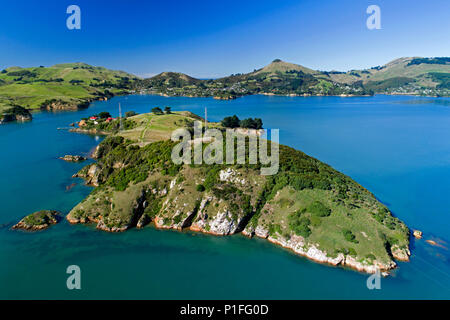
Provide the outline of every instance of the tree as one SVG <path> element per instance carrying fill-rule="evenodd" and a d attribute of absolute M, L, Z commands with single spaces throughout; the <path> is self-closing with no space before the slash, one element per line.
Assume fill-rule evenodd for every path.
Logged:
<path fill-rule="evenodd" d="M 163 112 L 161 109 L 162 108 L 156 107 L 155 107 L 152 109 L 152 113 L 159 115 L 164 113 Z"/>
<path fill-rule="evenodd" d="M 244 119 L 239 122 L 239 126 L 243 128 L 256 129 L 262 129 L 262 120 L 259 118 L 246 118 L 248 119 Z"/>
<path fill-rule="evenodd" d="M 292 213 L 288 216 L 288 221 L 290 229 L 296 234 L 306 238 L 307 237 L 311 234 L 311 230 L 309 227 L 311 223 L 310 219 L 307 217 L 303 216 L 304 210 L 299 210 L 299 211 Z"/>
<path fill-rule="evenodd" d="M 26 116 L 30 115 L 30 113 L 27 109 L 17 105 L 13 105 L 13 106 L 5 111 L 5 113 L 13 115 L 19 115 Z"/>
<path fill-rule="evenodd" d="M 342 232 L 344 236 L 347 241 L 355 243 L 359 243 L 358 239 L 357 241 L 355 235 L 349 230 L 348 229 L 344 229 Z"/>
<path fill-rule="evenodd" d="M 100 112 L 98 115 L 98 117 L 102 119 L 106 119 L 112 116 L 110 114 L 109 112 Z"/>
<path fill-rule="evenodd" d="M 226 127 L 227 128 L 236 128 L 240 126 L 240 122 L 239 118 L 235 115 L 234 115 L 230 117 L 225 117 L 221 122 L 222 126 Z"/>
<path fill-rule="evenodd" d="M 254 122 L 252 118 L 247 118 L 249 119 L 244 119 L 240 121 L 239 126 L 242 128 L 254 128 Z"/>
<path fill-rule="evenodd" d="M 262 119 L 258 118 L 256 118 L 254 119 L 255 123 L 255 129 L 259 129 L 258 130 L 263 128 L 263 124 Z"/>
<path fill-rule="evenodd" d="M 128 111 L 126 112 L 125 113 L 125 117 L 131 117 L 137 115 L 137 113 L 133 111 Z"/>
<path fill-rule="evenodd" d="M 171 107 L 167 106 L 164 108 L 164 112 L 167 114 L 171 114 Z"/>
<path fill-rule="evenodd" d="M 323 203 L 319 201 L 315 201 L 308 205 L 307 209 L 310 213 L 319 217 L 326 217 L 330 215 L 331 213 L 331 209 L 330 209 L 323 204 Z"/>

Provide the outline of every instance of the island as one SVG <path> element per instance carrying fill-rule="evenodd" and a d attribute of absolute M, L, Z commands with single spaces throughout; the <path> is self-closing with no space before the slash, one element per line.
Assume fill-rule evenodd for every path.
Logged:
<path fill-rule="evenodd" d="M 52 210 L 40 210 L 42 211 L 35 212 L 25 217 L 12 227 L 12 229 L 20 229 L 30 231 L 37 231 L 46 229 L 52 225 L 57 224 L 60 220 L 60 212 Z"/>
<path fill-rule="evenodd" d="M 171 151 L 176 143 L 170 139 L 172 131 L 178 128 L 191 127 L 194 121 L 204 120 L 195 114 L 185 111 L 132 115 L 126 119 L 134 124 L 128 129 L 112 129 L 94 152 L 95 163 L 88 164 L 73 176 L 84 178 L 87 184 L 95 187 L 89 196 L 74 207 L 65 218 L 72 224 L 95 224 L 97 229 L 110 232 L 123 232 L 132 228 L 144 228 L 149 225 L 162 229 L 188 230 L 219 236 L 228 236 L 241 233 L 246 236 L 262 238 L 315 261 L 332 265 L 348 267 L 363 272 L 374 273 L 378 270 L 386 272 L 397 267 L 396 261 L 409 261 L 409 229 L 367 190 L 347 176 L 324 163 L 288 146 L 279 145 L 279 171 L 274 175 L 260 175 L 261 164 L 198 164 L 174 164 L 171 159 Z M 208 123 L 208 127 L 225 131 L 225 126 L 233 122 L 234 117 L 228 117 L 220 123 Z M 260 126 L 259 119 L 246 119 L 238 123 Z"/>
<path fill-rule="evenodd" d="M 81 162 L 87 160 L 87 158 L 82 156 L 76 155 L 66 155 L 63 157 L 58 158 L 60 159 L 69 162 Z"/>

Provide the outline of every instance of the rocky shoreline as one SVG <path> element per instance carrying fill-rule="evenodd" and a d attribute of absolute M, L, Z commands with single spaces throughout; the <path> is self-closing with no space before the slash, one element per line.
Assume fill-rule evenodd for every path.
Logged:
<path fill-rule="evenodd" d="M 32 120 L 32 118 L 31 114 L 29 115 L 4 115 L 0 120 L 0 124 L 2 124 L 10 122 L 27 122 Z"/>
<path fill-rule="evenodd" d="M 327 253 L 317 248 L 317 246 L 305 244 L 304 239 L 300 236 L 294 236 L 288 240 L 276 238 L 269 236 L 267 230 L 257 229 L 251 233 L 245 229 L 240 233 L 249 238 L 257 237 L 268 241 L 283 248 L 287 249 L 298 255 L 318 263 L 325 264 L 337 267 L 338 266 L 346 267 L 359 272 L 364 273 L 373 274 L 379 271 L 385 276 L 389 275 L 389 272 L 397 268 L 397 264 L 393 261 L 385 263 L 374 260 L 370 265 L 361 263 L 351 256 L 340 253 L 335 257 L 328 256 Z M 134 227 L 141 229 L 149 225 L 161 230 L 171 230 L 182 231 L 187 230 L 206 234 L 214 236 L 223 236 L 237 234 L 239 232 L 225 233 L 205 229 L 197 224 L 183 227 L 184 221 L 177 225 L 167 225 L 157 217 L 153 220 L 146 220 L 148 221 L 139 220 L 136 225 L 129 225 L 122 227 L 107 227 L 102 220 L 97 218 L 87 219 L 77 219 L 68 215 L 66 218 L 70 224 L 84 224 L 95 223 L 98 230 L 109 232 L 124 232 Z M 400 261 L 409 261 L 410 252 L 408 249 L 405 253 L 395 255 L 393 251 L 394 258 Z"/>
<path fill-rule="evenodd" d="M 43 111 L 77 111 L 81 109 L 85 109 L 89 107 L 92 102 L 97 101 L 106 101 L 114 95 L 103 95 L 105 96 L 100 96 L 93 98 L 78 99 L 80 101 L 67 101 L 58 99 L 54 99 L 46 101 L 42 104 L 40 109 Z"/>
<path fill-rule="evenodd" d="M 0 114 L 0 124 L 2 124 L 10 122 L 27 122 L 32 120 L 32 116 L 31 111 L 27 109 L 16 105 L 17 106 L 13 106 L 5 111 L 1 116 Z"/>
<path fill-rule="evenodd" d="M 26 111 L 26 113 L 16 114 L 10 114 L 6 113 L 2 116 L 0 116 L 0 124 L 3 124 L 11 122 L 25 122 L 32 121 L 33 118 L 31 112 L 47 111 L 47 112 L 70 111 L 77 111 L 88 108 L 92 102 L 97 101 L 106 101 L 113 96 L 112 95 L 108 96 L 100 96 L 95 98 L 81 99 L 78 101 L 66 101 L 58 99 L 54 99 L 46 101 L 42 104 L 40 108 L 34 109 L 27 109 L 20 107 L 18 107 Z"/>

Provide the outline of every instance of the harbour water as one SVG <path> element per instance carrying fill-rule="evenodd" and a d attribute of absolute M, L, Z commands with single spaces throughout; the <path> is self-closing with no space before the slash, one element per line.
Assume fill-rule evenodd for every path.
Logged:
<path fill-rule="evenodd" d="M 87 109 L 75 112 L 36 113 L 31 123 L 0 125 L 0 298 L 5 299 L 231 299 L 450 299 L 450 203 L 450 99 L 398 96 L 351 97 L 295 97 L 249 96 L 229 101 L 222 101 L 206 98 L 167 97 L 144 95 L 131 95 L 95 102 Z M 150 112 L 154 106 L 171 106 L 173 111 L 188 110 L 201 115 L 207 106 L 209 121 L 220 121 L 223 117 L 235 114 L 241 118 L 261 117 L 265 128 L 280 128 L 280 142 L 301 150 L 348 175 L 368 189 L 410 227 L 424 232 L 424 239 L 411 241 L 412 254 L 410 263 L 401 263 L 392 276 L 381 279 L 381 290 L 369 290 L 366 285 L 367 275 L 348 270 L 317 264 L 260 239 L 249 239 L 241 235 L 217 237 L 189 232 L 163 231 L 149 227 L 118 234 L 101 232 L 90 226 L 71 226 L 65 221 L 43 232 L 29 233 L 9 230 L 11 226 L 27 214 L 42 209 L 54 209 L 66 213 L 93 190 L 71 176 L 87 163 L 76 164 L 62 161 L 58 157 L 67 154 L 86 155 L 101 141 L 101 137 L 73 133 L 56 129 L 105 110 L 117 117 L 119 101 L 123 111 Z M 66 286 L 66 267 L 73 264 L 81 266 L 82 289 L 69 291 Z M 431 238 L 443 246 L 437 247 L 426 243 Z"/>

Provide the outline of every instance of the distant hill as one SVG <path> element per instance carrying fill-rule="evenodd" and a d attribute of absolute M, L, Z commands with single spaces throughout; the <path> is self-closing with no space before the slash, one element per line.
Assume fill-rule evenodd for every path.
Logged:
<path fill-rule="evenodd" d="M 142 81 L 143 84 L 149 86 L 164 86 L 176 88 L 180 88 L 185 86 L 194 85 L 199 83 L 203 80 L 196 79 L 185 74 L 176 72 L 163 72 L 155 76 Z"/>
<path fill-rule="evenodd" d="M 50 67 L 34 67 L 30 68 L 10 67 L 0 72 L 0 112 L 2 113 L 14 106 L 19 106 L 30 110 L 37 109 L 56 110 L 75 109 L 88 105 L 92 100 L 105 99 L 117 94 L 138 92 L 170 96 L 213 97 L 219 99 L 232 99 L 245 95 L 257 94 L 302 96 L 319 95 L 355 96 L 360 95 L 371 95 L 375 93 L 394 94 L 405 94 L 431 96 L 450 96 L 450 57 L 425 58 L 419 57 L 398 58 L 384 65 L 362 70 L 351 70 L 346 72 L 334 71 L 319 71 L 295 64 L 276 59 L 266 66 L 245 74 L 235 74 L 217 79 L 201 80 L 182 73 L 174 72 L 163 72 L 151 78 L 143 79 L 122 71 L 116 71 L 81 63 L 58 64 Z"/>
<path fill-rule="evenodd" d="M 450 57 L 434 58 L 407 57 L 394 60 L 382 66 L 378 66 L 363 70 L 354 70 L 344 73 L 329 73 L 330 78 L 336 81 L 344 83 L 354 83 L 358 81 L 362 81 L 363 85 L 377 93 L 407 94 L 430 95 L 439 95 L 448 96 L 450 93 Z"/>
<path fill-rule="evenodd" d="M 307 95 L 370 95 L 374 93 L 399 94 L 408 94 L 432 96 L 450 96 L 450 58 L 432 58 L 410 57 L 397 59 L 382 66 L 378 66 L 363 70 L 352 70 L 347 72 L 333 71 L 319 71 L 295 64 L 276 59 L 264 67 L 245 74 L 237 74 L 213 80 L 201 80 L 179 73 L 164 73 L 137 83 L 139 90 L 171 96 L 214 96 L 220 98 L 232 98 L 249 94 Z"/>
<path fill-rule="evenodd" d="M 275 59 L 273 62 L 268 65 L 252 73 L 252 75 L 258 75 L 262 74 L 271 75 L 275 75 L 279 73 L 286 73 L 294 71 L 306 73 L 304 74 L 316 74 L 319 72 L 300 65 L 291 63 L 285 62 L 279 59 Z"/>
<path fill-rule="evenodd" d="M 10 67 L 0 72 L 0 111 L 4 111 L 12 106 L 17 105 L 29 109 L 38 109 L 42 108 L 49 109 L 53 108 L 60 109 L 74 109 L 85 105 L 91 101 L 97 99 L 103 99 L 118 93 L 122 90 L 129 88 L 132 82 L 137 80 L 137 77 L 128 73 L 121 71 L 115 71 L 100 67 L 91 66 L 84 63 L 70 63 L 66 64 L 60 64 L 49 67 L 34 67 L 30 68 Z"/>
<path fill-rule="evenodd" d="M 151 78 L 136 82 L 138 90 L 161 94 L 171 96 L 190 96 L 205 97 L 212 96 L 219 99 L 230 99 L 249 94 L 308 95 L 368 95 L 372 93 L 368 91 L 359 83 L 349 84 L 336 82 L 323 72 L 310 69 L 303 66 L 286 62 L 276 58 L 273 62 L 262 68 L 246 74 L 235 74 L 230 76 L 212 80 L 201 80 L 193 78 L 183 74 L 175 73 L 163 73 Z"/>

